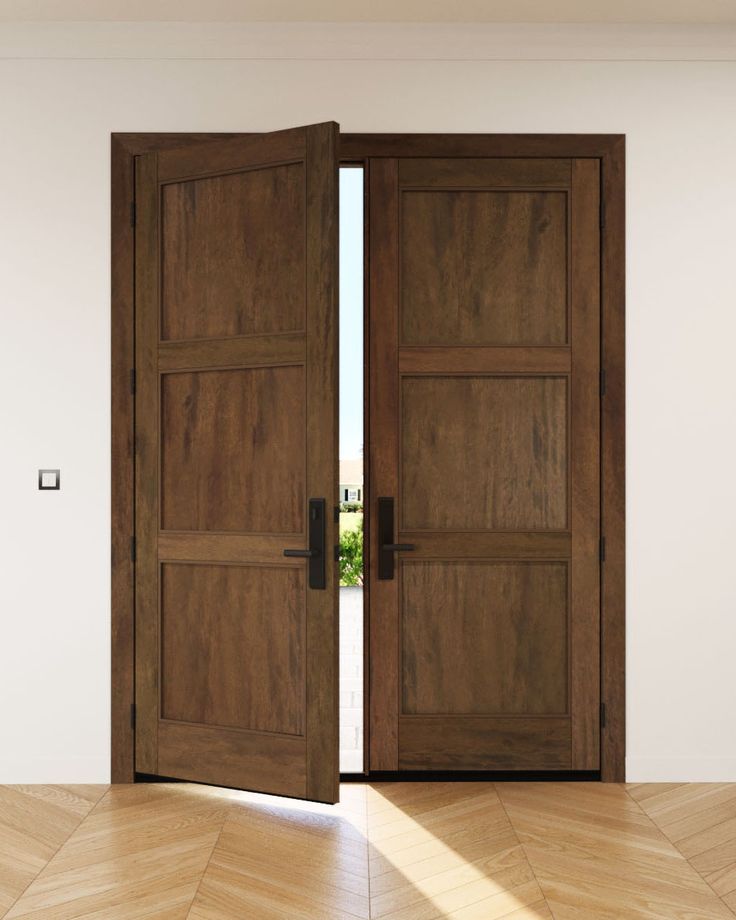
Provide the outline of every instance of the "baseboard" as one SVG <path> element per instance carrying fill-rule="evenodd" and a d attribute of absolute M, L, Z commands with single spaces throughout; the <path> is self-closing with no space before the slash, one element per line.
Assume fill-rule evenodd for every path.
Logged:
<path fill-rule="evenodd" d="M 110 782 L 110 758 L 90 758 L 52 758 L 22 759 L 0 758 L 0 784 L 29 784 L 93 784 Z"/>
<path fill-rule="evenodd" d="M 686 758 L 670 757 L 647 757 L 627 756 L 626 761 L 626 781 L 634 783 L 736 782 L 736 757 L 719 757 L 715 758 L 699 757 Z"/>

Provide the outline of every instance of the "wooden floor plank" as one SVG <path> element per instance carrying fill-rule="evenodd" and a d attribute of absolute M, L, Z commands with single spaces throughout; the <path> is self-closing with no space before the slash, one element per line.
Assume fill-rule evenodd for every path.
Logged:
<path fill-rule="evenodd" d="M 0 916 L 7 920 L 313 920 L 624 920 L 734 920 L 736 907 L 736 784 L 606 785 L 593 783 L 425 783 L 346 784 L 340 806 L 327 806 L 184 783 L 105 787 L 40 786 L 0 787 Z"/>
<path fill-rule="evenodd" d="M 6 920 L 76 920 L 81 917 L 87 920 L 167 916 L 172 920 L 185 918 L 224 821 L 223 800 L 218 794 L 203 794 L 201 787 L 162 784 L 154 786 L 116 786 L 109 789 L 96 807 L 76 829 L 6 914 Z"/>
<path fill-rule="evenodd" d="M 732 912 L 736 916 L 736 784 L 717 783 L 705 784 L 650 784 L 648 796 L 638 796 L 638 787 L 626 787 L 629 794 L 636 798 L 641 808 L 677 848 Z"/>
<path fill-rule="evenodd" d="M 625 917 L 629 920 L 670 920 L 685 916 L 691 920 L 715 920 L 732 917 L 730 911 L 673 845 L 645 814 L 623 787 L 615 785 L 563 783 L 519 784 L 498 784 L 499 794 L 556 920 L 576 919 L 597 920 Z"/>
<path fill-rule="evenodd" d="M 4 916 L 107 790 L 108 786 L 70 785 L 62 786 L 40 785 L 18 785 L 14 786 L 0 786 L 0 917 Z"/>

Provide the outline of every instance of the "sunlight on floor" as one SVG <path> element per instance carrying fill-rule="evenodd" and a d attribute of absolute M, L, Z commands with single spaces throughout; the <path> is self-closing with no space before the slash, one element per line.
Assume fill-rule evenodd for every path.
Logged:
<path fill-rule="evenodd" d="M 372 916 L 403 920 L 416 917 L 439 917 L 457 920 L 488 920 L 512 916 L 517 920 L 540 920 L 551 916 L 529 865 L 492 786 L 472 784 L 472 789 L 457 783 L 449 792 L 455 801 L 447 800 L 447 784 L 440 784 L 436 807 L 432 807 L 432 798 L 419 790 L 412 800 L 396 804 L 390 799 L 391 791 L 383 795 L 380 787 L 367 787 L 368 806 L 371 810 L 370 839 Z M 428 800 L 422 805 L 423 794 Z M 430 903 L 434 910 L 426 911 Z"/>
<path fill-rule="evenodd" d="M 371 917 L 389 920 L 489 920 L 509 917 L 518 920 L 549 920 L 551 915 L 492 784 L 442 784 L 365 786 L 361 784 L 342 784 L 340 804 L 334 806 L 245 792 L 229 792 L 227 797 L 266 814 L 280 813 L 284 818 L 331 830 L 339 837 L 354 830 L 361 834 L 368 848 L 372 911 Z"/>

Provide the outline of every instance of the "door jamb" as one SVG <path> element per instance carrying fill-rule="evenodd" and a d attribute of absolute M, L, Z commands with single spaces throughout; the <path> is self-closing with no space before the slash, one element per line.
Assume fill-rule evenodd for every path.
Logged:
<path fill-rule="evenodd" d="M 601 160 L 601 367 L 605 382 L 601 403 L 601 518 L 606 550 L 601 570 L 601 698 L 604 716 L 601 728 L 601 780 L 611 782 L 625 781 L 625 135 L 345 134 L 340 137 L 341 160 L 359 165 L 377 157 L 589 157 Z M 112 692 L 111 697 L 111 782 L 126 783 L 135 782 L 134 741 L 134 492 L 134 209 L 134 157 L 196 141 L 218 140 L 235 135 L 220 133 L 114 133 L 111 137 L 111 365 L 112 452 L 111 485 L 111 617 Z"/>

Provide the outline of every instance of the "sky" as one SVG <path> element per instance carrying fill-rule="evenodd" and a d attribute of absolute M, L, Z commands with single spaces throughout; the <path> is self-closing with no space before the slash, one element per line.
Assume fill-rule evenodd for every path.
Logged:
<path fill-rule="evenodd" d="M 340 435 L 340 459 L 354 459 L 362 457 L 363 437 L 363 263 L 363 168 L 340 168 L 340 231 L 339 235 L 340 255 L 339 261 L 340 281 L 340 411 L 339 415 Z"/>

